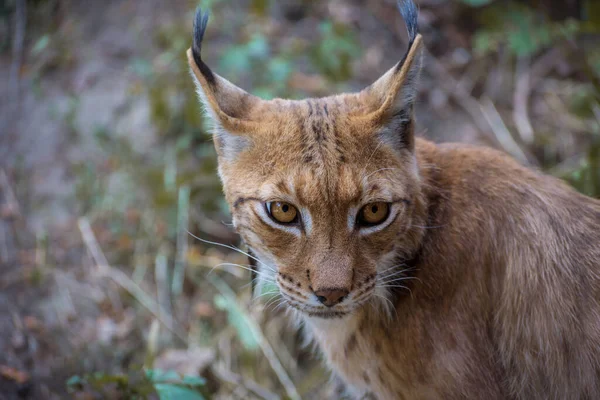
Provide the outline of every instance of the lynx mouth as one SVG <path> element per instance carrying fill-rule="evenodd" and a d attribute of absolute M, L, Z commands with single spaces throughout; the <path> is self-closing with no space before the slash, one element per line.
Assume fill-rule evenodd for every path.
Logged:
<path fill-rule="evenodd" d="M 346 310 L 331 310 L 321 309 L 302 304 L 294 300 L 288 296 L 282 293 L 282 295 L 286 302 L 290 307 L 295 309 L 299 311 L 303 314 L 310 317 L 324 318 L 325 319 L 341 318 L 350 314 L 350 311 Z"/>
<path fill-rule="evenodd" d="M 312 317 L 316 317 L 325 319 L 342 318 L 350 314 L 348 313 L 350 312 L 344 312 L 340 311 L 334 312 L 307 312 L 305 311 L 304 313 L 309 316 Z"/>

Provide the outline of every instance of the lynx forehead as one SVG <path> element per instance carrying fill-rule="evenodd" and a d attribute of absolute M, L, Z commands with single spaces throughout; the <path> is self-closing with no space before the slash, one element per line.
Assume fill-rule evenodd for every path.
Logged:
<path fill-rule="evenodd" d="M 411 0 L 398 3 L 408 29 L 409 47 L 402 59 L 374 83 L 360 92 L 298 101 L 279 99 L 264 101 L 244 91 L 213 72 L 201 58 L 201 45 L 209 16 L 197 10 L 192 47 L 187 54 L 198 93 L 214 125 L 214 139 L 225 195 L 231 209 L 234 226 L 250 249 L 260 279 L 275 281 L 288 307 L 300 316 L 323 352 L 328 365 L 357 399 L 369 394 L 378 399 L 533 399 L 600 398 L 600 202 L 576 193 L 560 181 L 522 167 L 507 156 L 493 150 L 459 145 L 436 145 L 414 137 L 413 108 L 422 55 L 421 37 L 417 29 L 417 10 Z"/>

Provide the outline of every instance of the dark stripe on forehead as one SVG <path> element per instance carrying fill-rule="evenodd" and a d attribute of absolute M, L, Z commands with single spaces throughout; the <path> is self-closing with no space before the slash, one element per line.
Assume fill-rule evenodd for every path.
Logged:
<path fill-rule="evenodd" d="M 313 158 L 312 154 L 313 150 L 311 141 L 308 135 L 307 128 L 307 124 L 308 118 L 301 112 L 300 108 L 294 110 L 294 114 L 296 122 L 303 128 L 300 130 L 300 134 L 302 158 L 303 163 L 313 163 Z M 312 106 L 308 100 L 307 101 L 309 116 L 312 115 Z"/>
<path fill-rule="evenodd" d="M 312 128 L 315 138 L 315 140 L 319 143 L 324 142 L 322 141 L 326 140 L 326 135 L 324 129 L 322 120 L 313 120 L 312 124 Z"/>
<path fill-rule="evenodd" d="M 345 163 L 346 159 L 344 155 L 342 142 L 339 136 L 339 132 L 337 128 L 336 120 L 334 118 L 332 121 L 332 130 L 334 138 L 335 150 L 338 160 L 341 163 Z"/>
<path fill-rule="evenodd" d="M 284 193 L 286 194 L 290 194 L 290 190 L 289 189 L 284 181 L 280 181 L 275 185 L 279 191 Z"/>

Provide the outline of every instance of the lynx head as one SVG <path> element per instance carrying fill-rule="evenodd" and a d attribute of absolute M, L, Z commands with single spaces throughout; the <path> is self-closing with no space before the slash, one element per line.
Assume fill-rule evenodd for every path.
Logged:
<path fill-rule="evenodd" d="M 409 47 L 402 60 L 370 86 L 358 93 L 297 101 L 278 99 L 266 101 L 249 94 L 213 72 L 201 59 L 201 46 L 208 18 L 207 14 L 197 11 L 194 29 L 193 45 L 187 55 L 200 98 L 214 125 L 214 138 L 225 195 L 231 209 L 234 226 L 258 260 L 259 276 L 275 279 L 282 295 L 289 305 L 312 317 L 332 318 L 347 315 L 369 300 L 388 295 L 387 290 L 401 275 L 403 261 L 414 253 L 422 237 L 424 206 L 414 151 L 413 108 L 417 80 L 422 61 L 421 38 L 417 31 L 417 10 L 411 0 L 399 2 L 400 11 L 408 27 Z"/>

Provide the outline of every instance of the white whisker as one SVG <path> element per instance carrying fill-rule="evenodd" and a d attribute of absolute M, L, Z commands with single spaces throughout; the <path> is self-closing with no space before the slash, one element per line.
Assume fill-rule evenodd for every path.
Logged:
<path fill-rule="evenodd" d="M 385 296 L 374 292 L 374 296 L 378 297 L 382 299 L 383 299 L 388 302 L 390 307 L 392 308 L 390 309 L 395 311 L 395 306 L 391 300 Z"/>
<path fill-rule="evenodd" d="M 278 289 L 277 291 L 272 291 L 260 294 L 259 296 L 254 297 L 254 299 L 252 299 L 256 301 L 262 297 L 269 295 L 276 295 L 280 293 Z"/>
<path fill-rule="evenodd" d="M 386 275 L 379 276 L 378 275 L 377 280 L 383 280 L 395 277 L 401 275 L 406 275 L 407 270 L 399 270 L 401 271 L 392 272 Z"/>
<path fill-rule="evenodd" d="M 376 152 L 381 146 L 383 144 L 383 140 L 380 140 L 368 159 L 363 168 L 360 175 L 363 175 L 365 172 L 372 158 Z"/>
<path fill-rule="evenodd" d="M 281 297 L 274 296 L 276 297 L 273 298 L 268 300 L 264 305 L 264 309 L 267 310 L 269 306 L 277 302 L 278 301 L 285 300 Z"/>
<path fill-rule="evenodd" d="M 364 181 L 369 177 L 378 172 L 384 171 L 387 170 L 396 170 L 399 168 L 382 168 L 375 171 L 374 171 L 362 178 L 362 182 L 364 186 Z"/>
<path fill-rule="evenodd" d="M 276 298 L 275 301 L 269 302 L 271 303 L 267 306 L 266 304 L 265 307 L 265 311 L 269 311 L 273 312 L 280 306 L 284 304 L 286 301 L 284 298 L 280 297 L 278 298 Z M 269 306 L 271 309 L 272 310 L 269 310 Z"/>
<path fill-rule="evenodd" d="M 273 268 L 259 260 L 259 259 L 251 255 L 250 254 L 239 249 L 234 246 L 224 244 L 210 241 L 200 238 L 197 236 L 186 230 L 187 233 L 195 239 L 208 244 L 219 246 L 233 250 L 245 255 L 261 264 L 262 265 L 271 270 L 274 272 L 276 272 Z"/>
<path fill-rule="evenodd" d="M 448 224 L 439 225 L 429 226 L 423 226 L 411 224 L 411 228 L 414 227 L 424 229 L 436 229 L 444 227 L 448 225 Z"/>
<path fill-rule="evenodd" d="M 380 287 L 381 285 L 385 285 L 396 282 L 407 280 L 413 280 L 411 279 L 418 280 L 420 283 L 421 281 L 418 277 L 406 276 L 405 277 L 401 277 L 392 279 L 390 280 L 382 281 L 377 284 L 377 287 Z"/>
<path fill-rule="evenodd" d="M 398 268 L 403 266 L 406 264 L 401 264 L 397 265 L 394 265 L 378 273 L 378 275 L 382 275 L 386 273 L 387 272 L 394 270 L 394 271 Z"/>
<path fill-rule="evenodd" d="M 208 275 L 213 272 L 213 271 L 219 267 L 224 266 L 233 266 L 256 273 L 259 276 L 266 278 L 270 278 L 271 276 L 265 273 L 252 268 L 248 266 L 239 264 L 231 263 L 221 263 L 216 265 L 206 274 Z"/>

